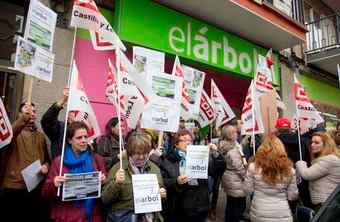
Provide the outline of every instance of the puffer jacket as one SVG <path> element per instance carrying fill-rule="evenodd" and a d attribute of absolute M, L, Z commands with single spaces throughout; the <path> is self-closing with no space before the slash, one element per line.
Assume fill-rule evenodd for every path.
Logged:
<path fill-rule="evenodd" d="M 225 192 L 228 196 L 237 197 L 244 197 L 247 195 L 246 194 L 243 188 L 244 184 L 243 184 L 245 176 L 246 176 L 246 162 L 243 153 L 241 153 L 241 147 L 237 144 L 235 144 L 234 148 L 229 151 L 225 156 L 226 166 L 226 170 L 223 175 L 222 178 L 222 187 L 224 188 Z"/>
<path fill-rule="evenodd" d="M 296 164 L 297 171 L 304 179 L 309 181 L 309 189 L 311 196 L 312 203 L 316 205 L 316 204 L 323 203 L 327 199 L 337 186 L 340 182 L 340 160 L 334 153 L 329 155 L 323 156 L 318 158 L 313 161 L 311 167 L 308 168 L 306 162 L 302 161 L 298 161 Z"/>
<path fill-rule="evenodd" d="M 251 221 L 258 222 L 292 222 L 293 220 L 292 216 L 291 211 L 288 204 L 288 200 L 295 200 L 298 196 L 298 191 L 296 181 L 295 172 L 292 167 L 293 175 L 289 178 L 284 178 L 282 182 L 275 185 L 270 185 L 265 182 L 262 177 L 261 170 L 255 170 L 255 164 L 251 163 L 248 168 L 247 174 L 245 180 L 245 184 L 244 188 L 247 193 L 251 193 L 254 192 L 254 196 L 251 205 L 250 213 L 250 217 Z"/>

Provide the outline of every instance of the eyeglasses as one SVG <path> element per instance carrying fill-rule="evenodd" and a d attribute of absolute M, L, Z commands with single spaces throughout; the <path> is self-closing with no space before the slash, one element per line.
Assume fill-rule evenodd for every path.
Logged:
<path fill-rule="evenodd" d="M 192 140 L 190 139 L 181 140 L 180 138 L 179 142 L 181 142 L 192 143 Z"/>
<path fill-rule="evenodd" d="M 147 152 L 146 154 L 132 154 L 132 156 L 130 156 L 134 159 L 138 159 L 141 158 L 146 159 L 148 156 Z"/>

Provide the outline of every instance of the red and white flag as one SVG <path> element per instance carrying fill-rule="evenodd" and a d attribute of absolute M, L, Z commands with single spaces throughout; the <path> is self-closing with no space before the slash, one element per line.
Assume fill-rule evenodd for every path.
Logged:
<path fill-rule="evenodd" d="M 260 110 L 259 101 L 258 99 L 254 98 L 254 87 L 255 89 L 253 81 L 252 81 L 249 87 L 245 100 L 242 110 L 241 119 L 242 123 L 241 132 L 242 135 L 252 135 L 254 130 L 254 134 L 260 134 L 264 133 L 264 128 L 262 119 L 261 115 L 259 111 Z"/>
<path fill-rule="evenodd" d="M 255 98 L 259 98 L 260 97 L 264 94 L 270 91 L 275 90 L 276 96 L 277 107 L 282 109 L 286 109 L 285 105 L 281 99 L 279 95 L 275 89 L 272 84 L 272 79 L 274 71 L 274 67 L 272 57 L 272 50 L 270 49 L 265 57 L 258 55 L 258 60 L 256 68 L 255 83 L 256 92 L 255 93 Z"/>
<path fill-rule="evenodd" d="M 145 94 L 135 83 L 133 79 L 129 74 L 128 70 L 122 62 L 120 64 L 120 76 L 117 75 L 117 67 L 111 63 L 111 59 L 108 60 L 109 66 L 109 74 L 107 83 L 106 88 L 106 95 L 110 102 L 114 104 L 117 109 L 118 107 L 118 92 L 120 97 L 121 119 L 126 122 L 127 126 L 132 129 L 136 128 L 138 122 L 142 113 L 147 105 L 149 101 L 148 97 Z M 118 83 L 119 85 L 119 93 L 118 90 Z"/>
<path fill-rule="evenodd" d="M 188 117 L 189 119 L 190 115 L 190 106 L 189 108 L 190 97 L 187 84 L 186 83 L 184 79 L 184 71 L 183 67 L 182 67 L 178 56 L 176 56 L 172 72 L 172 76 L 173 75 L 177 76 L 183 79 L 182 91 L 181 104 L 181 114 L 184 118 Z"/>
<path fill-rule="evenodd" d="M 75 0 L 74 2 L 71 19 L 70 26 L 82 28 L 90 30 L 91 35 L 91 39 L 94 49 L 99 50 L 110 50 L 114 49 L 116 45 L 125 52 L 126 48 L 117 35 L 110 24 L 106 19 L 100 12 L 94 0 Z"/>
<path fill-rule="evenodd" d="M 200 101 L 200 110 L 198 118 L 198 122 L 199 122 L 201 128 L 203 128 L 210 124 L 212 124 L 215 118 L 215 114 L 212 101 L 211 100 L 203 88 Z"/>
<path fill-rule="evenodd" d="M 294 90 L 296 105 L 296 115 L 300 121 L 300 125 L 301 133 L 307 132 L 309 129 L 313 129 L 314 128 L 319 124 L 324 122 L 324 120 L 311 102 L 309 98 L 301 84 L 298 80 L 296 76 L 294 74 Z"/>
<path fill-rule="evenodd" d="M 0 149 L 7 145 L 11 142 L 13 135 L 12 127 L 8 117 L 3 103 L 1 97 L 0 100 Z"/>
<path fill-rule="evenodd" d="M 100 129 L 94 112 L 86 94 L 85 90 L 79 77 L 79 73 L 75 61 L 73 61 L 71 76 L 70 89 L 69 108 L 69 112 L 72 112 L 74 114 L 75 120 L 79 121 L 83 121 L 88 127 L 89 131 L 88 132 L 90 139 L 94 139 L 100 135 Z"/>
<path fill-rule="evenodd" d="M 236 117 L 235 116 L 235 115 L 231 108 L 227 102 L 224 98 L 213 79 L 211 79 L 211 100 L 212 100 L 215 113 L 216 117 L 216 128 L 217 128 L 226 123 L 230 120 Z"/>

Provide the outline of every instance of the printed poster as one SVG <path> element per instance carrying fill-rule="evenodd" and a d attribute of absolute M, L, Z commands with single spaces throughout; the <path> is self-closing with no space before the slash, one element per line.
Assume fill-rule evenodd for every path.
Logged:
<path fill-rule="evenodd" d="M 18 37 L 16 52 L 14 68 L 24 73 L 49 82 L 52 82 L 53 74 L 53 70 L 54 54 L 50 53 L 50 52 L 43 49 L 20 37 Z"/>
<path fill-rule="evenodd" d="M 186 174 L 189 178 L 194 179 L 206 179 L 208 178 L 208 174 L 209 154 L 209 150 L 208 146 L 196 145 L 189 145 L 188 147 L 187 145 L 186 164 Z"/>
<path fill-rule="evenodd" d="M 133 47 L 133 64 L 135 67 L 138 73 L 148 80 L 150 80 L 151 76 L 155 74 L 159 74 L 164 72 L 165 57 L 164 53 L 149 49 L 141 47 Z"/>
<path fill-rule="evenodd" d="M 177 132 L 179 123 L 180 113 L 181 96 L 182 86 L 182 80 L 178 77 L 163 73 L 161 74 L 157 74 L 151 75 L 151 81 L 152 95 L 148 98 L 151 98 L 150 104 L 144 111 L 142 116 L 141 128 L 153 129 L 163 131 L 173 132 Z"/>
<path fill-rule="evenodd" d="M 189 113 L 197 117 L 199 113 L 200 109 L 200 100 L 204 82 L 205 77 L 205 73 L 201 71 L 188 66 L 183 65 L 184 75 L 184 81 L 185 81 L 188 88 L 189 100 Z"/>
<path fill-rule="evenodd" d="M 133 193 L 134 199 L 134 205 L 135 213 L 138 214 L 143 213 L 158 212 L 162 210 L 160 193 L 159 186 L 156 174 L 136 174 L 132 176 Z"/>
<path fill-rule="evenodd" d="M 56 24 L 57 18 L 57 14 L 52 10 L 44 5 L 44 4 L 37 0 L 31 0 L 27 17 L 27 22 L 26 24 L 24 38 L 29 41 L 46 50 L 52 52 L 53 43 Z"/>
<path fill-rule="evenodd" d="M 97 171 L 95 172 L 84 173 L 74 174 L 63 174 L 65 175 L 67 179 L 65 183 L 63 184 L 62 195 L 62 201 L 70 201 L 86 199 L 95 198 L 99 198 L 101 195 L 101 172 Z"/>

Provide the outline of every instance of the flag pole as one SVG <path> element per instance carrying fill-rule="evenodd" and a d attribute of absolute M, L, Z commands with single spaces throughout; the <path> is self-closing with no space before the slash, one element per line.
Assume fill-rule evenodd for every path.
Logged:
<path fill-rule="evenodd" d="M 116 51 L 115 49 L 116 55 L 116 64 L 117 80 L 118 78 L 117 84 L 117 88 L 118 106 L 118 116 L 119 134 L 119 146 L 120 154 L 119 152 L 120 165 L 120 169 L 122 169 L 122 137 L 121 112 L 120 92 L 120 79 L 119 81 L 120 75 L 120 50 L 118 46 L 118 40 L 116 37 Z"/>
<path fill-rule="evenodd" d="M 297 103 L 296 100 L 296 96 L 295 97 L 295 102 L 296 116 L 297 128 L 298 138 L 299 152 L 300 160 L 302 160 L 302 150 L 301 143 L 300 128 L 300 119 L 298 113 Z M 296 77 L 297 78 L 295 74 L 294 75 L 294 85 L 296 81 Z M 296 90 L 295 88 L 294 90 Z M 294 93 L 296 94 L 296 92 Z"/>
<path fill-rule="evenodd" d="M 71 53 L 70 64 L 69 73 L 68 84 L 69 92 L 67 104 L 65 121 L 64 128 L 63 138 L 62 142 L 63 141 L 61 149 L 61 155 L 59 172 L 59 176 L 63 175 L 62 174 L 63 164 L 64 154 L 66 139 L 67 124 L 68 120 L 68 115 L 70 106 L 70 102 L 69 98 L 71 97 L 72 90 L 70 90 L 70 85 L 72 77 L 73 71 L 73 66 L 74 60 L 73 62 L 74 55 L 74 51 L 76 39 L 77 31 L 77 27 L 75 27 L 73 39 L 72 49 Z M 60 196 L 60 187 L 59 185 L 57 192 L 57 196 Z"/>
<path fill-rule="evenodd" d="M 255 93 L 254 85 L 254 81 L 252 81 L 251 84 L 252 84 L 251 89 L 252 89 L 251 91 L 252 95 L 251 93 L 252 101 L 252 120 L 253 124 L 251 125 L 253 125 L 252 130 L 252 136 L 253 150 L 253 154 L 255 157 L 256 151 L 255 144 L 256 146 L 255 137 L 255 124 L 256 126 L 255 117 L 255 108 L 254 91 Z"/>

